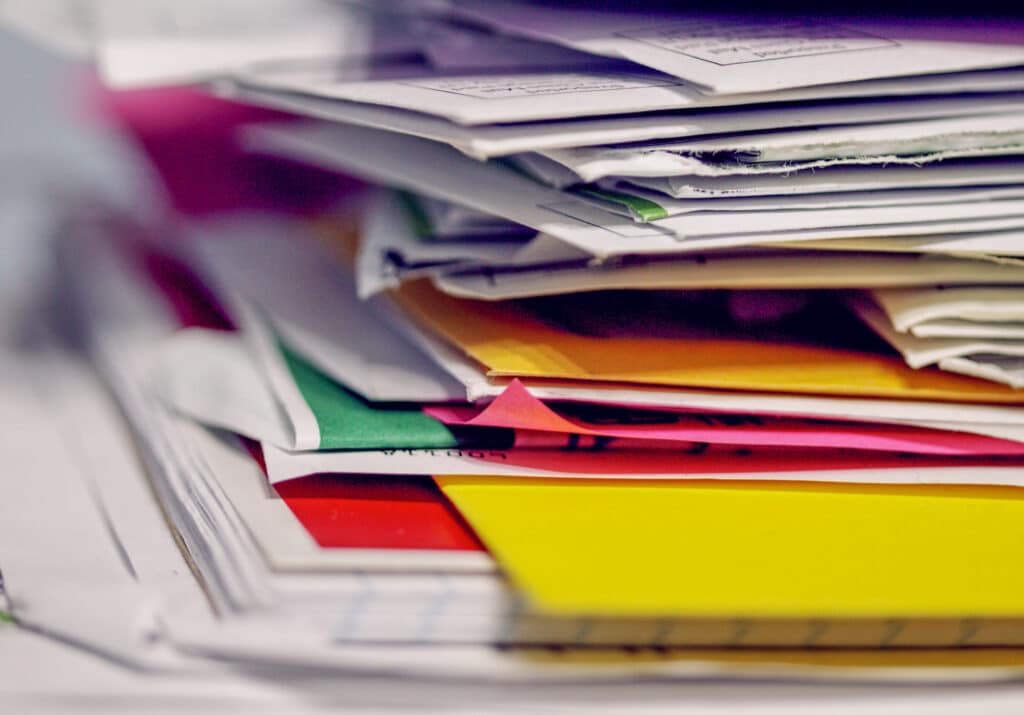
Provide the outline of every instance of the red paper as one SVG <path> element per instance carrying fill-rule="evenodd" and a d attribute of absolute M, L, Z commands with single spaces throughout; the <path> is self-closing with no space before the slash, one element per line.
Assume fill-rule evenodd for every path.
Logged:
<path fill-rule="evenodd" d="M 431 479 L 422 477 L 335 475 L 312 475 L 307 478 L 287 481 L 272 487 L 319 545 L 325 548 L 355 548 L 478 551 L 485 550 L 472 530 Z M 265 473 L 266 467 L 259 444 L 245 438 L 243 445 Z"/>
<path fill-rule="evenodd" d="M 481 551 L 485 549 L 430 478 L 332 475 L 315 475 L 304 479 L 288 481 L 274 486 L 277 492 L 319 545 L 326 548 L 354 548 Z"/>

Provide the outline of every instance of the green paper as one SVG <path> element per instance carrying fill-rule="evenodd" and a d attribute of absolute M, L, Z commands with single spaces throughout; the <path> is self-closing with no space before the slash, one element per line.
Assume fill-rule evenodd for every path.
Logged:
<path fill-rule="evenodd" d="M 320 432 L 319 449 L 381 449 L 448 448 L 457 446 L 457 438 L 443 423 L 425 414 L 417 407 L 382 405 L 367 401 L 329 378 L 285 346 L 280 345 L 281 353 L 297 387 L 317 420 Z"/>

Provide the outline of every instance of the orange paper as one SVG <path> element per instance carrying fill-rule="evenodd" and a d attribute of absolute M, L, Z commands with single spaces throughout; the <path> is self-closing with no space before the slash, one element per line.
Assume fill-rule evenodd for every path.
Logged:
<path fill-rule="evenodd" d="M 415 317 L 486 367 L 491 376 L 544 378 L 751 391 L 1016 404 L 1024 404 L 1024 393 L 987 381 L 951 374 L 935 369 L 911 369 L 898 357 L 857 351 L 750 339 L 629 337 L 604 338 L 572 333 L 547 324 L 514 303 L 491 303 L 461 299 L 442 294 L 424 281 L 404 285 L 397 294 L 402 305 Z"/>

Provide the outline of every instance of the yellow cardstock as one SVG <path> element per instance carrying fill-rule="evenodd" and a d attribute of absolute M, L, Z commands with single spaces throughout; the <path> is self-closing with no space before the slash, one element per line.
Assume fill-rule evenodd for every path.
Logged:
<path fill-rule="evenodd" d="M 414 317 L 486 367 L 491 376 L 546 378 L 753 391 L 995 403 L 1024 403 L 1024 393 L 1002 385 L 928 368 L 916 370 L 907 366 L 900 357 L 814 346 L 767 342 L 749 339 L 627 337 L 605 338 L 571 333 L 548 324 L 512 303 L 492 303 L 453 298 L 422 282 L 407 283 L 396 293 L 399 301 Z"/>
<path fill-rule="evenodd" d="M 1024 614 L 1024 490 L 998 487 L 817 484 L 789 482 L 677 482 L 581 480 L 441 476 L 436 479 L 510 577 L 539 612 L 563 615 L 744 618 L 1006 618 Z"/>

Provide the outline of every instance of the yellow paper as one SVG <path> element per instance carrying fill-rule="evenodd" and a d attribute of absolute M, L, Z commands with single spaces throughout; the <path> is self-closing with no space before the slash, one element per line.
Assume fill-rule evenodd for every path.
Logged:
<path fill-rule="evenodd" d="M 1024 392 L 983 380 L 950 374 L 934 368 L 911 369 L 898 357 L 804 345 L 769 343 L 752 339 L 604 338 L 572 333 L 548 325 L 512 303 L 490 303 L 452 298 L 421 282 L 406 284 L 397 294 L 402 305 L 418 319 L 486 367 L 491 376 L 567 379 L 755 391 L 997 403 L 1024 403 Z"/>
<path fill-rule="evenodd" d="M 1024 615 L 1024 490 L 993 487 L 954 487 L 746 482 L 665 482 L 466 477 L 445 476 L 436 479 L 512 579 L 540 612 L 565 615 L 739 618 L 1010 618 Z"/>

